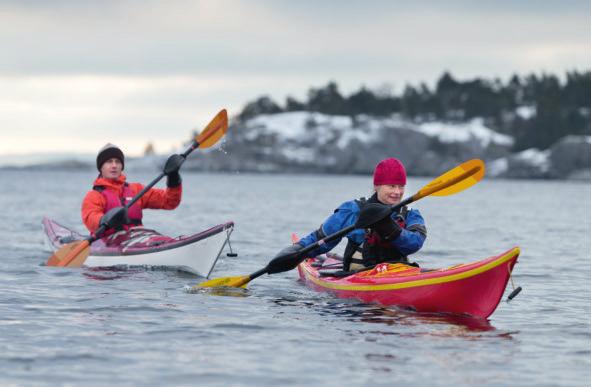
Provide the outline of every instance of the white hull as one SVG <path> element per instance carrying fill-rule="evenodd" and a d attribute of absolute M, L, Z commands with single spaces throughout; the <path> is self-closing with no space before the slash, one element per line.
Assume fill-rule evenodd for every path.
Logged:
<path fill-rule="evenodd" d="M 233 222 L 228 223 L 213 227 L 201 233 L 180 237 L 175 241 L 152 247 L 107 247 L 99 240 L 91 246 L 90 253 L 83 266 L 90 267 L 134 266 L 165 267 L 184 271 L 205 277 L 209 277 L 233 230 Z M 82 240 L 84 236 L 45 217 L 43 223 L 47 244 L 53 252 L 74 240 Z"/>
<path fill-rule="evenodd" d="M 126 265 L 127 266 L 164 266 L 169 267 L 199 275 L 205 277 L 209 277 L 232 231 L 232 227 L 224 231 L 217 234 L 195 242 L 179 247 L 160 251 L 129 255 L 116 255 L 112 256 L 104 255 L 90 255 L 85 262 L 83 266 L 92 267 L 102 267 Z"/>

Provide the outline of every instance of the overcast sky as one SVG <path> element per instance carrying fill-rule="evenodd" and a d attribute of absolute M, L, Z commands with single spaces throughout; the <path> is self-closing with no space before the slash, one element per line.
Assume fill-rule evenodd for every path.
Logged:
<path fill-rule="evenodd" d="M 106 142 L 117 143 L 127 154 L 139 154 L 149 140 L 163 154 L 187 139 L 191 130 L 204 126 L 222 106 L 232 115 L 238 113 L 245 103 L 266 94 L 283 103 L 287 95 L 304 98 L 309 88 L 322 86 L 334 79 L 346 95 L 364 85 L 374 89 L 386 85 L 399 94 L 407 83 L 425 82 L 432 85 L 445 69 L 460 79 L 479 77 L 507 79 L 511 75 L 547 72 L 562 75 L 569 70 L 591 71 L 591 1 L 496 1 L 486 6 L 474 1 L 430 2 L 386 1 L 260 1 L 217 0 L 205 1 L 171 0 L 164 1 L 0 0 L 0 155 L 39 152 L 71 152 L 94 153 Z"/>

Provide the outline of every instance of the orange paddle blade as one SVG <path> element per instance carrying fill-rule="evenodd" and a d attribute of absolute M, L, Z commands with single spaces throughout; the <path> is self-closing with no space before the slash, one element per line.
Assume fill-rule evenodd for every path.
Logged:
<path fill-rule="evenodd" d="M 484 161 L 478 159 L 474 159 L 463 163 L 433 180 L 413 196 L 413 201 L 430 195 L 439 196 L 445 196 L 454 194 L 462 191 L 472 186 L 480 181 L 484 177 L 485 171 Z"/>
<path fill-rule="evenodd" d="M 82 243 L 82 241 L 74 241 L 76 242 L 69 243 L 63 246 L 59 249 L 50 257 L 46 263 L 47 266 L 59 266 L 59 263 L 63 261 L 64 259 L 69 257 L 70 253 Z"/>
<path fill-rule="evenodd" d="M 88 256 L 90 251 L 90 245 L 88 240 L 84 240 L 71 243 L 64 246 L 54 253 L 47 261 L 47 266 L 72 267 L 80 267 L 84 262 Z"/>
<path fill-rule="evenodd" d="M 196 136 L 195 141 L 199 143 L 199 148 L 206 148 L 210 147 L 219 141 L 219 139 L 223 137 L 227 131 L 228 127 L 228 122 L 227 111 L 223 108 L 212 120 L 204 129 L 200 134 Z"/>

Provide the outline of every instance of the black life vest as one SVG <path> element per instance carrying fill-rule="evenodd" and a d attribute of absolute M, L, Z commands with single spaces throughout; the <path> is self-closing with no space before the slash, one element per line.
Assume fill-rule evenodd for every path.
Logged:
<path fill-rule="evenodd" d="M 350 264 L 355 263 L 360 264 L 366 267 L 372 266 L 384 262 L 397 263 L 395 262 L 408 263 L 408 257 L 404 255 L 388 241 L 383 241 L 377 232 L 370 229 L 365 229 L 364 242 L 360 245 L 349 239 L 344 252 L 343 263 L 343 270 L 346 271 L 350 270 Z M 406 225 L 406 217 L 408 213 L 408 208 L 404 205 L 396 215 L 395 220 L 403 229 Z M 361 198 L 356 201 L 360 207 L 366 202 L 377 202 L 377 195 L 375 194 L 369 199 Z"/>

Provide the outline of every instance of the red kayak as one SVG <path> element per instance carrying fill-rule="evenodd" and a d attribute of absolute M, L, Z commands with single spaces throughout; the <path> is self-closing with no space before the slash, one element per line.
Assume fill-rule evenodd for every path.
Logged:
<path fill-rule="evenodd" d="M 422 312 L 434 312 L 460 314 L 465 314 L 477 317 L 487 318 L 495 311 L 502 297 L 520 252 L 519 248 L 515 247 L 499 255 L 475 262 L 438 269 L 427 269 L 401 264 L 380 264 L 371 269 L 343 277 L 331 276 L 339 274 L 329 268 L 338 267 L 341 258 L 330 254 L 325 258 L 309 258 L 298 266 L 300 277 L 307 285 L 316 290 L 330 292 L 341 298 L 356 298 L 367 303 L 377 303 L 387 306 L 399 306 Z"/>

